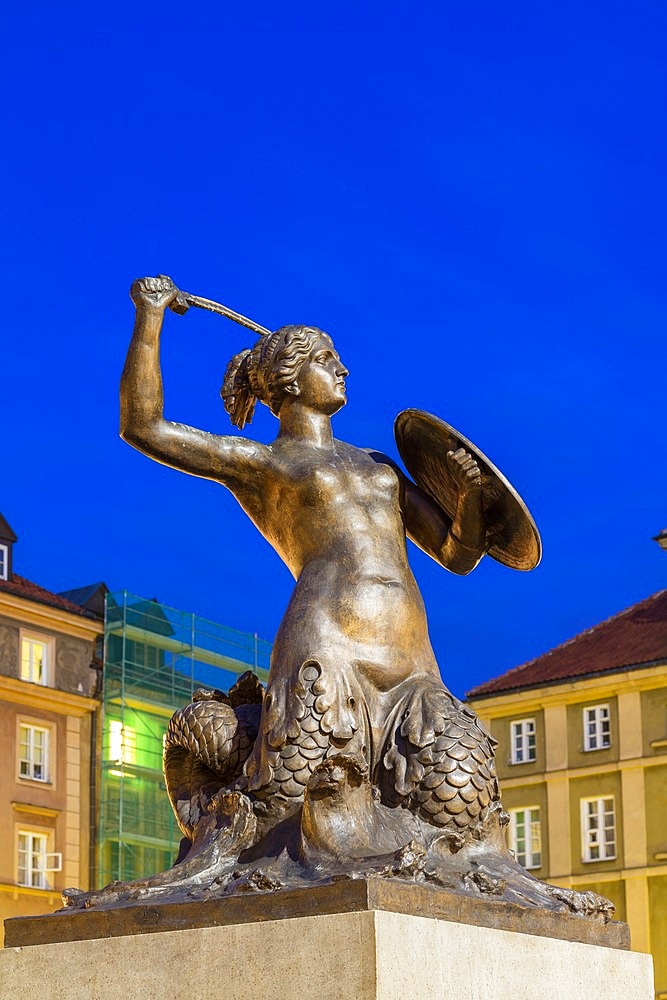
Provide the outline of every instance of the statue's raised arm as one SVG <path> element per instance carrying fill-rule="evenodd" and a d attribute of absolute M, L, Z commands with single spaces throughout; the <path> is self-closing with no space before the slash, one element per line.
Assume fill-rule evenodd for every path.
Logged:
<path fill-rule="evenodd" d="M 163 384 L 160 360 L 160 339 L 165 309 L 178 297 L 178 289 L 170 278 L 162 276 L 138 279 L 132 283 L 130 294 L 136 308 L 135 326 L 120 383 L 120 435 L 126 442 L 157 461 L 193 475 L 221 482 L 238 492 L 252 489 L 258 474 L 269 469 L 271 462 L 270 450 L 264 445 L 236 436 L 221 436 L 165 419 Z"/>

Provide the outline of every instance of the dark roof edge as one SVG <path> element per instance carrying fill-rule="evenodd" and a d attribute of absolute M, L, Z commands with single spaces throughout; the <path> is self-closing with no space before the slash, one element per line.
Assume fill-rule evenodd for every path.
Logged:
<path fill-rule="evenodd" d="M 15 574 L 12 581 L 2 581 L 0 588 L 0 594 L 6 593 L 23 600 L 48 607 L 73 615 L 85 618 L 91 621 L 99 622 L 99 616 L 80 605 L 75 604 L 53 592 L 49 591 L 25 577 Z M 38 594 L 25 592 L 15 580 L 23 580 L 44 593 Z"/>
<path fill-rule="evenodd" d="M 580 674 L 573 674 L 565 677 L 522 685 L 515 685 L 497 690 L 475 694 L 475 688 L 465 694 L 465 701 L 496 697 L 521 691 L 561 685 L 573 681 L 604 676 L 663 665 L 667 662 L 667 656 L 658 659 L 614 667 L 598 671 L 590 671 Z"/>
<path fill-rule="evenodd" d="M 667 593 L 667 588 L 662 588 L 638 602 L 619 611 L 590 627 L 582 630 L 578 633 L 548 650 L 517 666 L 510 668 L 494 678 L 489 679 L 478 687 L 500 680 L 505 677 L 517 676 L 532 667 L 539 662 L 546 660 L 563 649 L 568 648 L 576 644 L 586 637 L 617 620 L 637 610 Z M 512 684 L 510 689 L 515 689 L 542 686 L 532 683 L 526 684 Z M 615 670 L 619 668 L 611 668 Z M 598 671 L 602 673 L 606 671 Z"/>

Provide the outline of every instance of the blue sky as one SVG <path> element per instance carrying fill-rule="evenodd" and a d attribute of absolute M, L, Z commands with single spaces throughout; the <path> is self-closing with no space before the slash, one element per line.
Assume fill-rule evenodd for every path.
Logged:
<path fill-rule="evenodd" d="M 270 5 L 259 0 L 245 14 L 230 5 L 90 8 L 31 6 L 5 14 L 2 76 L 3 306 L 3 471 L 0 509 L 19 535 L 15 570 L 55 590 L 100 580 L 272 639 L 290 593 L 291 578 L 224 489 L 153 464 L 118 439 L 118 381 L 134 318 L 127 291 L 134 276 L 166 272 L 185 289 L 223 302 L 272 328 L 290 322 L 315 323 L 331 333 L 350 371 L 347 408 L 334 419 L 336 436 L 396 455 L 392 429 L 398 411 L 415 406 L 440 415 L 477 443 L 514 483 L 535 516 L 544 541 L 544 562 L 534 573 L 518 574 L 487 560 L 467 579 L 453 577 L 412 547 L 412 562 L 427 603 L 432 638 L 443 676 L 456 693 L 528 659 L 665 585 L 667 558 L 650 538 L 667 524 L 665 396 L 667 82 L 664 5 L 474 3 Z M 231 430 L 217 393 L 227 360 L 249 342 L 243 329 L 192 309 L 184 318 L 168 315 L 163 340 L 166 416 L 220 433 Z M 276 421 L 259 410 L 250 432 L 270 441 Z"/>

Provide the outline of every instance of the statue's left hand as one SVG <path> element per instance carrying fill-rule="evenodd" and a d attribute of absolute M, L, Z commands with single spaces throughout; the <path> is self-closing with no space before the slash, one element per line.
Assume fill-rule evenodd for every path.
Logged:
<path fill-rule="evenodd" d="M 448 451 L 446 458 L 448 470 L 461 491 L 467 493 L 481 492 L 482 484 L 482 473 L 475 459 L 464 448 L 460 448 L 455 451 Z"/>

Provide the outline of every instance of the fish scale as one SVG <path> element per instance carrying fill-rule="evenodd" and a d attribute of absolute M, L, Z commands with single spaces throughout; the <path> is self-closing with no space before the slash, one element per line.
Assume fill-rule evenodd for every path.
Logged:
<path fill-rule="evenodd" d="M 482 819 L 491 802 L 499 800 L 494 760 L 494 741 L 479 723 L 474 715 L 452 698 L 446 706 L 440 699 L 438 709 L 446 709 L 440 719 L 430 720 L 431 727 L 421 726 L 417 716 L 405 714 L 398 731 L 407 740 L 399 755 L 407 757 L 406 774 L 415 787 L 409 797 L 413 807 L 429 822 L 441 826 L 453 824 L 463 829 Z M 396 793 L 400 796 L 401 780 L 397 771 L 393 779 Z M 423 740 L 432 731 L 442 733 L 425 746 Z M 388 765 L 390 769 L 395 766 L 392 758 Z M 410 735 L 420 743 L 411 742 Z"/>

